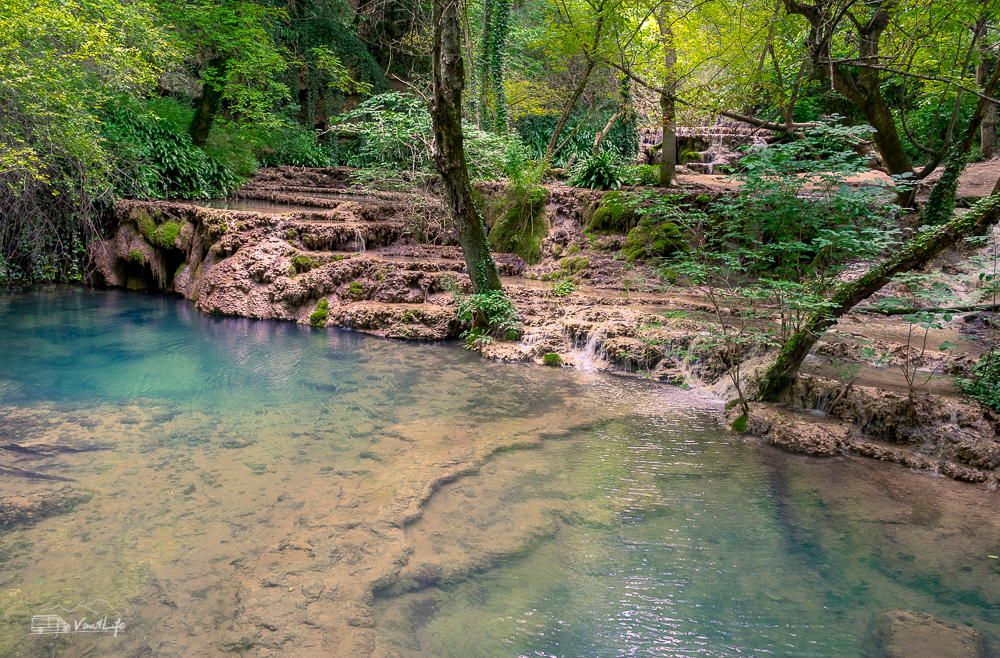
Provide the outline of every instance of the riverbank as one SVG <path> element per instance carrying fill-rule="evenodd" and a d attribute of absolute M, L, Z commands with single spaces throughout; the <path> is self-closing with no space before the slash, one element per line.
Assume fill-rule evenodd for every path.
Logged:
<path fill-rule="evenodd" d="M 266 169 L 236 197 L 224 202 L 121 202 L 115 211 L 119 227 L 113 238 L 93 245 L 95 284 L 178 293 L 209 314 L 289 321 L 321 327 L 341 327 L 395 339 L 440 340 L 455 338 L 466 329 L 456 315 L 455 292 L 469 292 L 470 282 L 442 206 L 430 191 L 390 192 L 354 188 L 345 169 Z M 983 312 L 958 313 L 948 324 L 928 331 L 924 345 L 955 344 L 951 359 L 924 350 L 906 321 L 858 312 L 848 317 L 823 339 L 803 369 L 804 377 L 780 412 L 767 405 L 753 405 L 746 431 L 785 449 L 823 456 L 847 451 L 997 488 L 995 470 L 1000 464 L 1000 417 L 964 400 L 950 381 L 981 353 L 994 316 Z M 480 342 L 473 346 L 487 358 L 500 361 L 541 363 L 545 357 L 569 367 L 606 370 L 704 389 L 728 402 L 737 396 L 723 355 L 730 347 L 713 340 L 719 319 L 735 321 L 734 309 L 717 310 L 699 290 L 667 285 L 652 268 L 620 258 L 624 237 L 584 231 L 601 205 L 602 193 L 550 185 L 538 263 L 530 265 L 516 254 L 496 254 L 504 283 L 524 325 L 524 337 L 516 342 Z M 943 253 L 929 269 L 950 273 L 948 283 L 961 299 L 975 289 L 966 248 Z M 758 348 L 742 355 L 744 386 L 752 387 L 755 370 L 769 358 Z M 986 173 L 978 168 L 961 189 L 970 195 Z M 708 180 L 690 183 L 702 192 L 727 193 Z M 573 281 L 570 291 L 553 289 L 555 281 Z M 908 292 L 895 284 L 879 296 Z M 495 183 L 479 193 L 503 194 Z"/>

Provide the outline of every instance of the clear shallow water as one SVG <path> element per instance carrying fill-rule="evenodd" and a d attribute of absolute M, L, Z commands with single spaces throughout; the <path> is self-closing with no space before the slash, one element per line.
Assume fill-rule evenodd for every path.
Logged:
<path fill-rule="evenodd" d="M 0 653 L 37 650 L 45 638 L 29 637 L 30 618 L 46 606 L 106 599 L 123 612 L 132 632 L 117 638 L 68 636 L 59 655 L 133 655 L 147 647 L 162 655 L 214 655 L 233 633 L 257 632 L 248 655 L 371 655 L 374 647 L 408 656 L 860 656 L 872 621 L 886 609 L 910 609 L 966 624 L 995 637 L 1000 625 L 1000 546 L 996 497 L 982 489 L 866 461 L 806 459 L 742 441 L 718 429 L 719 404 L 676 389 L 587 373 L 485 362 L 455 345 L 413 345 L 294 325 L 205 316 L 173 297 L 67 288 L 0 297 L 0 431 L 4 442 L 102 443 L 108 450 L 26 459 L 0 453 L 6 464 L 76 480 L 66 484 L 2 476 L 2 495 L 32 495 L 66 487 L 93 495 L 70 512 L 0 536 Z M 376 591 L 373 615 L 355 612 L 364 591 Z M 310 613 L 309 623 L 291 630 L 300 615 Z"/>

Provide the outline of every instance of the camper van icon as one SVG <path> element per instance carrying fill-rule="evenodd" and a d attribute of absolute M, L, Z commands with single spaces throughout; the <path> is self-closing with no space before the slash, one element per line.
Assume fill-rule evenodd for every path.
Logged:
<path fill-rule="evenodd" d="M 111 633 L 116 637 L 126 629 L 120 614 L 105 600 L 97 599 L 87 604 L 74 606 L 71 610 L 59 605 L 41 610 L 41 614 L 32 616 L 30 632 L 33 635 L 72 633 Z M 60 611 L 62 615 L 52 613 Z"/>
<path fill-rule="evenodd" d="M 71 625 L 57 615 L 36 615 L 32 617 L 31 628 L 31 633 L 36 634 L 69 633 L 71 629 Z"/>

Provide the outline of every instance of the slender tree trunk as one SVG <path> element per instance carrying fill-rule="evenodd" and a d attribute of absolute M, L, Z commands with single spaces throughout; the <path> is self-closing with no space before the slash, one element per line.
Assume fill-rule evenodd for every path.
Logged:
<path fill-rule="evenodd" d="M 577 102 L 582 95 L 585 89 L 590 76 L 596 64 L 594 60 L 588 59 L 585 70 L 580 82 L 567 102 L 558 120 L 546 151 L 546 157 L 550 158 L 553 157 L 559 144 L 559 137 L 567 122 Z"/>
<path fill-rule="evenodd" d="M 1000 155 L 1000 144 L 998 140 L 996 110 L 996 106 L 991 103 L 986 110 L 981 127 L 981 154 L 984 159 L 992 159 Z M 997 58 L 988 59 L 988 41 L 984 37 L 980 42 L 980 47 L 982 60 L 977 67 L 977 83 L 981 86 L 986 86 L 990 75 L 990 63 L 995 67 L 999 64 Z"/>
<path fill-rule="evenodd" d="M 434 33 L 432 55 L 433 95 L 430 108 L 434 136 L 433 155 L 435 166 L 443 181 L 448 205 L 455 221 L 463 254 L 474 291 L 502 290 L 498 269 L 489 249 L 485 226 L 472 196 L 464 147 L 464 137 L 461 124 L 462 94 L 465 78 L 461 46 L 461 34 L 458 3 L 454 0 L 433 0 Z"/>
<path fill-rule="evenodd" d="M 596 134 L 592 150 L 592 156 L 597 157 L 599 154 L 601 144 L 610 132 L 613 127 L 615 122 L 622 116 L 622 112 L 620 111 L 612 116 L 601 131 Z"/>
<path fill-rule="evenodd" d="M 192 122 L 188 132 L 192 140 L 192 144 L 197 147 L 202 148 L 206 145 L 214 119 L 221 104 L 223 92 L 207 81 L 203 83 L 201 96 L 198 100 Z M 220 57 L 216 57 L 209 62 L 208 71 L 215 75 L 220 76 L 224 75 L 227 64 L 227 59 Z"/>
<path fill-rule="evenodd" d="M 664 187 L 670 187 L 676 179 L 677 152 L 676 139 L 676 124 L 675 120 L 676 110 L 676 77 L 674 69 L 677 59 L 674 37 L 669 21 L 670 3 L 664 3 L 657 15 L 657 22 L 665 53 L 665 63 L 667 72 L 663 87 L 660 92 L 660 102 L 662 117 L 662 123 L 661 162 L 659 176 L 659 186 Z"/>

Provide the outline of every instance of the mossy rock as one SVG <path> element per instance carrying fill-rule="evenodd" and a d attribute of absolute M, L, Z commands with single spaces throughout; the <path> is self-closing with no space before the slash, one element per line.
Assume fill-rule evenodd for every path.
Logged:
<path fill-rule="evenodd" d="M 175 242 L 181 232 L 182 226 L 180 221 L 169 220 L 160 224 L 158 223 L 163 213 L 155 212 L 151 215 L 142 209 L 135 209 L 131 215 L 139 231 L 150 244 L 169 249 L 176 248 Z"/>
<path fill-rule="evenodd" d="M 560 355 L 556 353 L 549 353 L 543 356 L 542 361 L 543 365 L 555 367 L 563 366 L 563 361 Z"/>
<path fill-rule="evenodd" d="M 625 235 L 637 225 L 639 219 L 632 206 L 623 192 L 614 192 L 605 195 L 600 205 L 593 213 L 585 228 L 586 232 L 601 235 L 618 234 Z"/>
<path fill-rule="evenodd" d="M 548 190 L 541 188 L 527 191 L 512 191 L 506 195 L 490 197 L 479 196 L 479 205 L 482 209 L 487 226 L 490 227 L 488 238 L 491 250 L 504 253 L 515 253 L 525 260 L 530 266 L 540 262 L 542 257 L 542 243 L 549 230 L 548 222 L 545 216 L 545 204 L 549 196 Z"/>
<path fill-rule="evenodd" d="M 583 256 L 570 256 L 560 261 L 558 269 L 550 275 L 550 279 L 567 278 L 577 274 L 589 268 L 590 262 L 588 258 Z"/>
<path fill-rule="evenodd" d="M 671 221 L 658 221 L 648 217 L 642 219 L 638 225 L 629 231 L 622 252 L 629 260 L 643 260 L 668 256 L 674 253 L 689 251 L 688 238 L 679 225 Z"/>

